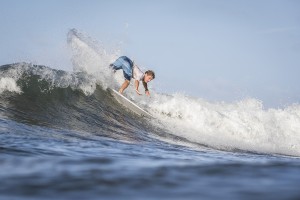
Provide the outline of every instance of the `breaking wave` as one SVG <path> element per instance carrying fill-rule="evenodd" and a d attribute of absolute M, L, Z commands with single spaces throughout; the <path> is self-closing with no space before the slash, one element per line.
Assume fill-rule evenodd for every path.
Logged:
<path fill-rule="evenodd" d="M 0 104 L 1 108 L 0 115 L 24 123 L 34 124 L 56 128 L 73 129 L 112 138 L 130 141 L 153 141 L 153 138 L 183 145 L 192 146 L 196 148 L 210 148 L 229 151 L 247 151 L 268 154 L 278 154 L 300 156 L 300 105 L 294 104 L 282 109 L 264 109 L 262 103 L 255 99 L 245 99 L 234 103 L 212 102 L 203 99 L 190 97 L 179 93 L 175 94 L 164 94 L 153 91 L 151 99 L 144 96 L 137 96 L 131 86 L 127 91 L 125 95 L 152 114 L 155 119 L 147 119 L 137 116 L 118 103 L 108 91 L 107 87 L 119 87 L 123 79 L 121 73 L 113 74 L 107 66 L 121 54 L 118 50 L 109 52 L 104 50 L 102 46 L 87 36 L 74 29 L 68 33 L 68 43 L 73 53 L 72 61 L 74 68 L 73 72 L 69 72 L 53 69 L 49 67 L 27 63 L 20 63 L 0 66 Z"/>

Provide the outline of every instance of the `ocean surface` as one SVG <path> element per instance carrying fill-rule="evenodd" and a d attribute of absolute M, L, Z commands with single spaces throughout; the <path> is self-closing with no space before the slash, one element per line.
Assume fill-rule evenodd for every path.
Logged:
<path fill-rule="evenodd" d="M 0 199 L 6 200 L 49 199 L 247 199 L 300 199 L 300 105 L 294 104 L 284 108 L 264 109 L 261 101 L 254 99 L 246 99 L 232 103 L 212 102 L 199 98 L 190 97 L 180 93 L 170 94 L 155 92 L 155 88 L 151 89 L 151 98 L 136 95 L 131 85 L 125 93 L 127 97 L 151 113 L 155 117 L 150 119 L 138 116 L 117 102 L 106 88 L 118 88 L 122 80 L 122 73 L 112 73 L 107 66 L 118 54 L 104 52 L 93 40 L 75 30 L 70 30 L 68 37 L 68 43 L 74 54 L 72 61 L 75 69 L 71 72 L 55 69 L 50 66 L 37 65 L 29 63 L 14 63 L 0 66 Z"/>

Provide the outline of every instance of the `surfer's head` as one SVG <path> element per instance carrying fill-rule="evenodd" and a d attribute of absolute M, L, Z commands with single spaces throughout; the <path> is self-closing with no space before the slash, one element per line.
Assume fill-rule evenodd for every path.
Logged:
<path fill-rule="evenodd" d="M 155 74 L 154 71 L 150 70 L 148 70 L 145 72 L 144 81 L 144 82 L 148 83 L 149 82 L 155 78 Z"/>

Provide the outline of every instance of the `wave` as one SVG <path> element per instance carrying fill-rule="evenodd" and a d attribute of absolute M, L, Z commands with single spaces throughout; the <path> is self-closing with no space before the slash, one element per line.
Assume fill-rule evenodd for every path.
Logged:
<path fill-rule="evenodd" d="M 13 80 L 21 92 L 12 91 L 11 88 L 1 93 L 0 104 L 1 109 L 0 113 L 2 117 L 7 117 L 19 122 L 26 123 L 33 125 L 46 126 L 54 128 L 75 130 L 98 134 L 112 138 L 131 140 L 139 140 L 139 135 L 142 135 L 146 125 L 144 121 L 135 120 L 136 116 L 118 104 L 108 92 L 99 85 L 96 84 L 94 79 L 89 75 L 85 73 L 70 73 L 41 66 L 23 63 L 3 66 L 0 69 L 2 78 Z M 17 79 L 12 78 L 17 70 Z"/>
<path fill-rule="evenodd" d="M 108 87 L 118 87 L 122 82 L 122 73 L 113 75 L 107 67 L 118 55 L 117 51 L 110 53 L 106 52 L 101 45 L 95 44 L 93 40 L 75 30 L 71 30 L 68 35 L 68 43 L 73 50 L 73 60 L 74 72 L 69 72 L 53 69 L 49 67 L 22 63 L 0 66 L 0 104 L 1 108 L 0 113 L 3 117 L 8 117 L 21 122 L 57 128 L 75 129 L 107 137 L 131 141 L 152 141 L 153 138 L 182 145 L 192 146 L 197 148 L 208 147 L 215 149 L 230 151 L 247 151 L 261 153 L 300 156 L 300 133 L 300 108 L 298 104 L 291 105 L 283 109 L 264 109 L 261 101 L 254 99 L 245 99 L 234 103 L 212 102 L 203 99 L 190 97 L 179 93 L 175 94 L 164 94 L 152 91 L 152 97 L 137 96 L 131 86 L 126 91 L 126 96 L 150 112 L 156 118 L 151 120 L 138 117 L 116 102 L 106 89 Z"/>

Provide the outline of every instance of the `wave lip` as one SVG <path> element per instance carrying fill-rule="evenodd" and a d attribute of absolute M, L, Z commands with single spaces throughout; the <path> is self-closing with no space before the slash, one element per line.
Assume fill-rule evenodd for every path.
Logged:
<path fill-rule="evenodd" d="M 42 82 L 48 86 L 43 88 L 45 91 L 50 91 L 55 88 L 66 88 L 70 87 L 74 90 L 80 90 L 87 95 L 91 95 L 95 91 L 97 82 L 96 78 L 94 76 L 79 72 L 77 73 L 68 72 L 60 70 L 52 69 L 52 68 L 40 65 L 36 65 L 29 63 L 15 63 L 17 64 L 5 65 L 0 67 L 1 82 L 0 83 L 0 92 L 9 91 L 14 91 L 20 93 L 26 86 L 30 82 L 34 79 L 38 80 L 37 81 L 36 85 L 30 85 L 33 87 L 39 86 L 38 87 L 42 88 Z"/>

